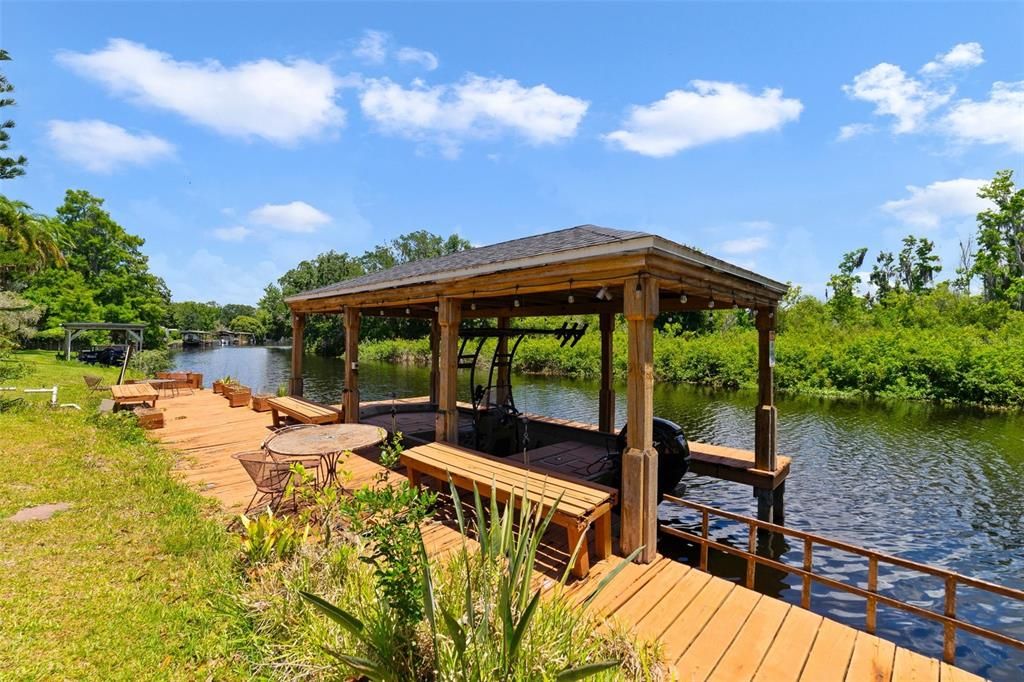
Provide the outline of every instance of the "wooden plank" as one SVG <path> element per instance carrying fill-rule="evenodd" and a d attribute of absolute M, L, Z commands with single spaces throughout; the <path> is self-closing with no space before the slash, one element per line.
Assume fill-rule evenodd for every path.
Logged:
<path fill-rule="evenodd" d="M 956 667 L 950 664 L 940 661 L 940 682 L 983 682 L 984 678 Z"/>
<path fill-rule="evenodd" d="M 445 297 L 438 301 L 439 349 L 438 411 L 436 416 L 435 437 L 438 442 L 458 443 L 458 434 L 457 381 L 458 333 L 460 321 L 460 312 L 457 300 Z"/>
<path fill-rule="evenodd" d="M 614 620 L 627 627 L 637 623 L 653 609 L 661 607 L 663 603 L 690 569 L 671 560 L 663 559 L 658 562 L 648 581 L 644 584 L 631 596 L 614 610 L 613 614 Z M 675 570 L 676 565 L 688 570 L 681 571 Z"/>
<path fill-rule="evenodd" d="M 663 633 L 662 638 L 665 660 L 674 661 L 680 657 L 712 618 L 730 593 L 736 586 L 723 579 L 713 577 Z"/>
<path fill-rule="evenodd" d="M 858 632 L 852 655 L 845 679 L 849 682 L 890 682 L 892 678 L 894 660 L 896 647 L 893 643 L 863 632 Z"/>
<path fill-rule="evenodd" d="M 762 598 L 760 594 L 737 585 L 729 594 L 710 621 L 676 661 L 675 665 L 683 679 L 704 680 L 711 673 L 728 647 Z"/>
<path fill-rule="evenodd" d="M 808 611 L 794 606 L 790 609 L 769 649 L 755 673 L 754 680 L 758 682 L 786 682 L 798 680 L 823 618 Z"/>
<path fill-rule="evenodd" d="M 940 665 L 937 659 L 927 657 L 899 646 L 895 654 L 892 679 L 899 682 L 940 682 Z"/>
<path fill-rule="evenodd" d="M 857 631 L 849 627 L 825 618 L 820 627 L 799 679 L 808 682 L 825 682 L 833 680 L 841 681 L 845 679 L 846 672 L 854 647 Z"/>
<path fill-rule="evenodd" d="M 599 407 L 599 429 L 604 432 L 613 432 L 615 425 L 615 394 L 613 386 L 613 365 L 614 361 L 613 347 L 614 315 L 608 311 L 600 314 L 599 323 L 601 338 L 601 345 Z"/>
<path fill-rule="evenodd" d="M 663 635 L 668 628 L 702 590 L 712 578 L 710 574 L 693 569 L 680 576 L 670 573 L 665 574 L 678 581 L 674 585 L 671 595 L 652 607 L 644 616 L 637 621 L 634 630 L 639 638 L 654 639 L 663 639 Z"/>
<path fill-rule="evenodd" d="M 765 596 L 758 603 L 756 607 L 726 650 L 708 679 L 714 682 L 732 682 L 736 680 L 748 680 L 752 678 L 781 626 L 790 608 L 785 602 Z"/>

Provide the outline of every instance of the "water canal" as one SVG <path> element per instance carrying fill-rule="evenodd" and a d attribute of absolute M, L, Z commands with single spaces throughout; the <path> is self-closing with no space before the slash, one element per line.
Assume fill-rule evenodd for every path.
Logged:
<path fill-rule="evenodd" d="M 779 396 L 779 451 L 793 457 L 793 470 L 786 487 L 786 525 L 1024 590 L 1024 413 L 1002 413 L 907 402 L 857 401 Z M 754 392 L 708 390 L 685 385 L 655 385 L 655 413 L 680 424 L 692 440 L 750 449 L 753 442 Z M 227 373 L 254 389 L 273 393 L 289 377 L 290 349 L 234 347 L 177 352 L 176 367 L 204 373 L 207 383 Z M 516 376 L 516 404 L 522 411 L 597 423 L 597 382 L 563 378 Z M 363 400 L 427 394 L 430 380 L 426 368 L 361 362 L 360 387 Z M 956 665 L 997 680 L 1024 679 L 1024 654 L 960 633 Z M 877 631 L 883 637 L 935 657 L 941 657 L 941 626 L 880 606 Z M 1024 604 L 1011 604 L 963 590 L 958 602 L 961 616 L 1024 640 Z M 678 492 L 684 498 L 749 515 L 756 508 L 749 487 L 688 475 Z M 880 572 L 880 588 L 911 603 L 942 611 L 942 581 L 916 577 L 892 570 Z M 305 392 L 313 400 L 341 402 L 343 361 L 311 355 L 304 358 Z M 812 602 L 815 611 L 857 627 L 864 627 L 864 600 L 817 587 Z M 866 583 L 864 563 L 842 552 L 816 552 L 815 568 L 852 583 Z M 799 604 L 800 578 L 758 568 L 758 590 Z M 712 572 L 742 581 L 744 564 L 712 554 Z M 697 518 L 662 504 L 661 521 L 697 529 Z M 658 550 L 682 561 L 695 561 L 694 551 L 665 537 Z M 721 525 L 712 533 L 745 547 L 746 527 Z M 801 546 L 765 548 L 786 563 L 800 565 Z M 625 401 L 619 398 L 618 424 L 625 419 Z"/>

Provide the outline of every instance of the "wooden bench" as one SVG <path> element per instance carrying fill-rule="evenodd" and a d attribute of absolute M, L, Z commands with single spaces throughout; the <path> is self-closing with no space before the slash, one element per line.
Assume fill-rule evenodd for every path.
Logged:
<path fill-rule="evenodd" d="M 147 383 L 133 383 L 131 384 L 114 385 L 110 387 L 111 394 L 114 402 L 114 412 L 118 411 L 122 407 L 128 405 L 135 405 L 146 404 L 155 408 L 158 397 L 158 391 Z"/>
<path fill-rule="evenodd" d="M 606 559 L 612 552 L 611 511 L 617 500 L 618 491 L 613 488 L 573 479 L 539 467 L 526 468 L 503 459 L 444 443 L 430 443 L 406 450 L 400 457 L 411 483 L 418 485 L 423 474 L 444 482 L 450 478 L 456 487 L 466 490 L 478 489 L 481 495 L 490 496 L 492 488 L 497 499 L 503 503 L 513 498 L 519 504 L 524 494 L 534 504 L 541 504 L 543 515 L 555 508 L 551 523 L 567 529 L 569 554 L 583 540 L 571 573 L 578 578 L 585 578 L 589 571 L 590 559 L 585 533 L 594 524 L 597 560 Z"/>
<path fill-rule="evenodd" d="M 328 405 L 324 405 L 295 396 L 273 397 L 269 401 L 271 407 L 273 426 L 276 427 L 284 425 L 286 416 L 299 422 L 309 424 L 320 424 L 337 423 L 342 421 L 343 411 Z"/>

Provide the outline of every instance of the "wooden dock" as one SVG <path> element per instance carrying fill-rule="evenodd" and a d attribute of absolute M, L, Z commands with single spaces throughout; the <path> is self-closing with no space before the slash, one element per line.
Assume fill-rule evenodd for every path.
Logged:
<path fill-rule="evenodd" d="M 641 638 L 661 641 L 667 663 L 682 680 L 740 681 L 744 680 L 785 681 L 863 680 L 953 682 L 979 680 L 975 675 L 771 597 L 660 556 L 647 565 L 631 564 L 621 571 L 590 607 L 605 619 L 606 627 L 628 628 Z M 207 390 L 159 401 L 165 413 L 165 427 L 149 433 L 165 448 L 177 453 L 176 473 L 204 495 L 216 499 L 230 512 L 239 512 L 254 493 L 251 481 L 231 455 L 240 451 L 257 449 L 271 431 L 271 415 L 244 408 L 230 408 L 223 398 Z M 537 584 L 552 588 L 568 557 L 563 534 L 553 534 L 543 549 Z M 441 518 L 423 529 L 428 551 L 435 556 L 455 549 L 464 542 L 458 530 Z M 622 558 L 614 555 L 611 559 L 595 563 L 586 579 L 568 584 L 569 598 L 581 601 Z M 345 460 L 349 488 L 367 484 L 382 470 L 372 457 L 352 456 Z M 396 480 L 405 477 L 392 472 Z"/>

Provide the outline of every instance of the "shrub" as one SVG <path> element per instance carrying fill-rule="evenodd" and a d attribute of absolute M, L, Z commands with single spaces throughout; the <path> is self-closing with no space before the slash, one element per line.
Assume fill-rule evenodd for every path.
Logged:
<path fill-rule="evenodd" d="M 150 377 L 154 375 L 158 372 L 167 371 L 174 365 L 167 350 L 144 350 L 139 352 L 133 353 L 129 361 L 129 368 L 135 373 L 143 376 Z"/>

